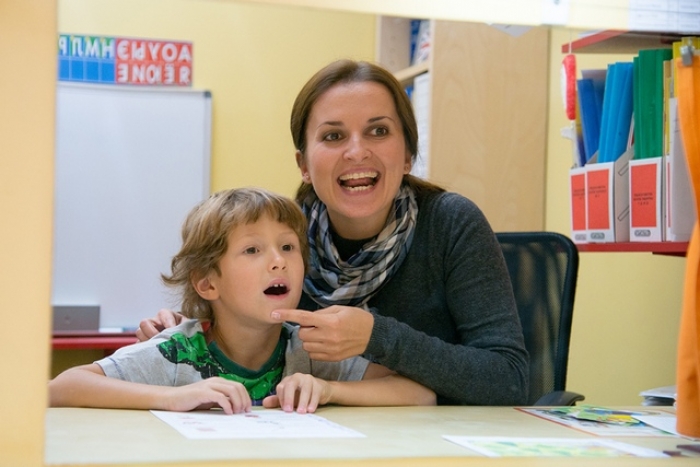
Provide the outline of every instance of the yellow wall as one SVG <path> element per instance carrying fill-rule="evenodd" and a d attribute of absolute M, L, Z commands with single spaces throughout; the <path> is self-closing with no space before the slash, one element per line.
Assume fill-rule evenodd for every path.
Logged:
<path fill-rule="evenodd" d="M 372 58 L 374 36 L 373 21 L 358 15 L 349 20 L 335 13 L 211 0 L 88 1 L 61 0 L 59 9 L 54 0 L 1 0 L 0 5 L 0 62 L 4 71 L 0 78 L 0 205 L 4 228 L 0 230 L 2 328 L 0 373 L 7 376 L 0 389 L 0 466 L 31 466 L 43 464 L 43 419 L 49 358 L 50 275 L 56 39 L 58 9 L 61 32 L 86 33 L 192 40 L 195 44 L 195 87 L 214 91 L 214 134 L 213 189 L 245 184 L 260 184 L 291 195 L 297 180 L 287 128 L 288 111 L 295 92 L 312 71 L 341 53 L 361 58 Z M 638 390 L 673 383 L 676 339 L 681 296 L 680 286 L 684 260 L 645 254 L 619 254 L 582 253 L 568 386 L 586 394 L 589 402 L 604 404 L 636 404 Z M 547 176 L 547 228 L 568 233 L 567 173 L 571 149 L 558 133 L 565 123 L 558 88 L 560 43 L 569 40 L 569 32 L 554 31 L 552 45 L 549 145 Z M 262 154 L 274 158 L 275 163 L 260 163 Z M 294 19 L 308 26 L 295 27 Z M 277 168 L 268 174 L 264 168 L 270 166 Z M 237 40 L 226 39 L 232 33 Z"/>
<path fill-rule="evenodd" d="M 194 54 L 193 88 L 210 90 L 213 96 L 212 187 L 213 191 L 236 186 L 257 184 L 292 196 L 299 181 L 289 129 L 289 113 L 297 92 L 314 71 L 335 58 L 373 59 L 374 53 L 374 16 L 342 13 L 312 9 L 210 0 L 60 0 L 58 14 L 58 28 L 61 33 L 87 34 L 192 41 Z"/>

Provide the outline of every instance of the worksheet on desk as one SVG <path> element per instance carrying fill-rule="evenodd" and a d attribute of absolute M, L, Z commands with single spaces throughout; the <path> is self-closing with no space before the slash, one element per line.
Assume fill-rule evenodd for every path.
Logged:
<path fill-rule="evenodd" d="M 220 410 L 185 412 L 172 412 L 151 410 L 153 414 L 186 437 L 192 439 L 258 439 L 281 438 L 351 438 L 366 437 L 363 434 L 313 414 L 286 413 L 280 410 L 254 410 L 248 413 L 228 415 Z"/>
<path fill-rule="evenodd" d="M 495 437 L 461 436 L 442 435 L 444 439 L 490 457 L 667 457 L 664 453 L 654 450 L 606 439 L 552 438 Z"/>

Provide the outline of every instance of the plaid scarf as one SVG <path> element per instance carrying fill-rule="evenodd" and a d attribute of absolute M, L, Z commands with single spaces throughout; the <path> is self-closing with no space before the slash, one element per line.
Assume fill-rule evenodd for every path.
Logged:
<path fill-rule="evenodd" d="M 394 209 L 390 211 L 385 226 L 375 239 L 367 243 L 356 253 L 346 261 L 341 260 L 331 237 L 330 225 L 326 206 L 313 194 L 301 206 L 309 221 L 308 235 L 310 250 L 310 271 L 304 282 L 304 291 L 321 306 L 344 305 L 363 307 L 380 287 L 390 279 L 405 259 L 412 242 L 418 211 L 415 195 L 411 188 L 403 185 L 394 201 Z"/>

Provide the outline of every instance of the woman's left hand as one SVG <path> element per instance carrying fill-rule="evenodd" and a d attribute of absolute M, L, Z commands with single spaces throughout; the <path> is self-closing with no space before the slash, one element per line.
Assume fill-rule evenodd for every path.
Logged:
<path fill-rule="evenodd" d="M 375 319 L 371 313 L 361 308 L 335 305 L 313 312 L 298 310 L 282 309 L 273 311 L 271 316 L 274 320 L 291 322 L 300 324 L 299 337 L 303 342 L 303 347 L 309 354 L 311 359 L 325 361 L 338 361 L 362 354 L 368 345 Z"/>

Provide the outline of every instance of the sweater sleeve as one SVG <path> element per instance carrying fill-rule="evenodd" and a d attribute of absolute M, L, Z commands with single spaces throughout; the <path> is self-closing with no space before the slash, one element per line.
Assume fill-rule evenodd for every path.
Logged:
<path fill-rule="evenodd" d="M 375 313 L 374 327 L 366 352 L 367 357 L 434 390 L 440 404 L 517 405 L 526 403 L 528 374 L 527 355 L 510 281 L 500 247 L 490 226 L 481 212 L 472 202 L 456 194 L 442 194 L 433 201 L 422 205 L 413 243 L 407 258 L 396 275 L 385 288 L 369 302 Z"/>

